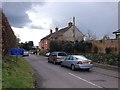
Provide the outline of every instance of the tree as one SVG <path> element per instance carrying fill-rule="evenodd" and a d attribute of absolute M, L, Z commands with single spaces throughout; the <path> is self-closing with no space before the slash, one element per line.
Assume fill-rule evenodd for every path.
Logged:
<path fill-rule="evenodd" d="M 95 40 L 96 40 L 96 35 L 92 33 L 94 32 L 91 32 L 89 29 L 86 35 L 85 34 L 86 38 L 86 41 Z"/>
<path fill-rule="evenodd" d="M 28 44 L 30 47 L 33 47 L 34 45 L 33 41 L 29 41 Z"/>
<path fill-rule="evenodd" d="M 63 51 L 64 51 L 68 53 L 73 53 L 74 49 L 74 48 L 73 44 L 74 46 L 73 42 L 69 41 L 66 41 L 63 45 Z"/>
<path fill-rule="evenodd" d="M 24 43 L 22 42 L 19 46 L 19 47 L 24 49 L 28 51 L 31 50 L 32 50 L 32 48 L 34 45 L 33 41 L 28 41 L 30 42 L 26 42 Z"/>
<path fill-rule="evenodd" d="M 92 43 L 90 42 L 84 42 L 85 48 L 85 52 L 87 52 L 87 53 L 91 52 L 92 47 Z"/>
<path fill-rule="evenodd" d="M 58 41 L 51 41 L 50 44 L 50 52 L 57 51 L 58 51 Z"/>
<path fill-rule="evenodd" d="M 109 35 L 105 34 L 103 37 L 103 40 L 109 40 L 110 39 Z"/>

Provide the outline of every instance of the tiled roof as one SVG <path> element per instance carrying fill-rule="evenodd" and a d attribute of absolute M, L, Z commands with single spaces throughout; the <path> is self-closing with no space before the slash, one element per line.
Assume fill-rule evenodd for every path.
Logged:
<path fill-rule="evenodd" d="M 48 35 L 40 40 L 47 39 L 50 37 L 56 37 L 63 34 L 64 33 L 70 28 L 72 27 L 67 27 L 63 28 L 58 31 Z"/>
<path fill-rule="evenodd" d="M 70 28 L 72 27 L 66 27 L 64 28 L 63 28 L 56 32 L 54 32 L 52 36 L 55 37 L 59 36 L 57 35 L 62 35 L 64 33 Z"/>

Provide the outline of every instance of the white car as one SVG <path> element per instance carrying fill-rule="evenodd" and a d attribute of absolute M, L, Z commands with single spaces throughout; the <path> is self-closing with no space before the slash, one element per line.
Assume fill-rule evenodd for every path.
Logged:
<path fill-rule="evenodd" d="M 29 52 L 28 51 L 24 51 L 24 55 L 22 56 L 29 56 Z"/>
<path fill-rule="evenodd" d="M 46 54 L 47 58 L 50 54 L 50 52 L 46 53 Z"/>

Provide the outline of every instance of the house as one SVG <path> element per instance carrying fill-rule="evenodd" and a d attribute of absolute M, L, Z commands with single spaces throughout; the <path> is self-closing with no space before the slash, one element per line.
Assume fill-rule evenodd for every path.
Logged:
<path fill-rule="evenodd" d="M 116 38 L 118 42 L 118 54 L 120 54 L 120 29 L 119 29 L 116 31 L 112 33 L 116 35 Z"/>
<path fill-rule="evenodd" d="M 80 41 L 84 39 L 84 36 L 82 32 L 74 25 L 73 24 L 72 22 L 69 22 L 67 27 L 63 28 L 60 29 L 56 27 L 55 30 L 54 34 L 52 29 L 50 29 L 50 34 L 43 38 L 41 40 L 39 43 L 41 49 L 49 50 L 50 41 L 52 40 L 67 41 L 76 41 L 76 40 Z"/>
<path fill-rule="evenodd" d="M 116 39 L 120 39 L 120 29 L 112 33 L 116 35 Z"/>

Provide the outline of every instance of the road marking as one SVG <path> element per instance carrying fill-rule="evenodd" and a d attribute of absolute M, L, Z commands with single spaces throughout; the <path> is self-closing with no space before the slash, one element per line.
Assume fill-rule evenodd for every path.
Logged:
<path fill-rule="evenodd" d="M 104 88 L 93 83 L 82 78 L 71 73 L 67 73 L 75 77 L 88 83 L 98 87 L 99 88 Z"/>

